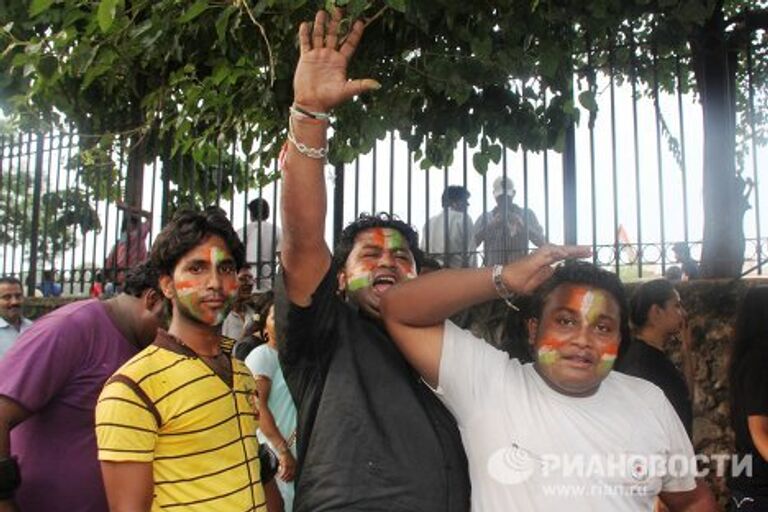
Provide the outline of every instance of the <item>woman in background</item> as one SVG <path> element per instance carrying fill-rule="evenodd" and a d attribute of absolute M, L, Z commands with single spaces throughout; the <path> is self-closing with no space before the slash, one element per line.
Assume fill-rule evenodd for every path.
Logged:
<path fill-rule="evenodd" d="M 277 344 L 274 319 L 274 304 L 269 307 L 263 332 L 266 343 L 258 346 L 246 357 L 245 362 L 255 377 L 258 396 L 259 424 L 259 437 L 261 442 L 267 442 L 269 446 L 278 456 L 279 466 L 276 482 L 283 498 L 285 512 L 291 512 L 293 507 L 294 487 L 293 481 L 296 469 L 295 450 L 296 428 L 296 409 L 278 361 Z"/>
<path fill-rule="evenodd" d="M 731 422 L 735 435 L 735 452 L 740 462 L 747 455 L 752 457 L 752 472 L 750 477 L 745 470 L 736 475 L 729 473 L 728 484 L 732 494 L 730 510 L 742 512 L 763 511 L 768 510 L 768 286 L 759 286 L 749 289 L 742 303 L 737 317 L 735 342 L 732 347 L 731 359 L 728 373 L 730 388 L 731 410 Z"/>

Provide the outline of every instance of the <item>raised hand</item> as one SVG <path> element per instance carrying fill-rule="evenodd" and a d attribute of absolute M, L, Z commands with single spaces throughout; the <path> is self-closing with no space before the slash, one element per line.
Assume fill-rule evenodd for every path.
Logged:
<path fill-rule="evenodd" d="M 377 89 L 381 86 L 375 80 L 369 79 L 348 80 L 347 75 L 348 63 L 355 51 L 364 31 L 364 22 L 356 21 L 345 38 L 340 42 L 338 31 L 341 18 L 341 11 L 336 9 L 329 22 L 327 13 L 323 10 L 317 13 L 313 24 L 306 22 L 302 23 L 299 29 L 300 57 L 294 76 L 294 101 L 298 106 L 313 112 L 326 112 L 357 95 L 373 89 Z"/>
<path fill-rule="evenodd" d="M 505 265 L 502 276 L 505 284 L 510 291 L 525 294 L 530 293 L 552 275 L 553 271 L 552 264 L 567 259 L 588 257 L 591 253 L 590 248 L 578 246 L 545 245 L 525 257 Z"/>

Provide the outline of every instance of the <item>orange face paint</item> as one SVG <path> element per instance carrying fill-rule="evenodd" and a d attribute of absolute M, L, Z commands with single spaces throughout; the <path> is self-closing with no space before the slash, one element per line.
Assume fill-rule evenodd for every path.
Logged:
<path fill-rule="evenodd" d="M 358 234 L 353 250 L 348 258 L 346 272 L 347 290 L 352 292 L 371 287 L 373 283 L 375 270 L 380 267 L 388 266 L 394 268 L 397 280 L 416 278 L 415 267 L 412 254 L 403 235 L 397 229 L 387 228 L 370 228 Z"/>
<path fill-rule="evenodd" d="M 620 308 L 607 292 L 600 289 L 570 284 L 565 284 L 555 289 L 547 298 L 540 322 L 536 343 L 538 368 L 547 379 L 558 387 L 569 392 L 581 393 L 590 389 L 594 389 L 611 369 L 616 358 L 619 342 Z"/>
<path fill-rule="evenodd" d="M 174 272 L 174 286 L 177 305 L 184 315 L 202 323 L 210 325 L 218 325 L 224 320 L 236 298 L 238 287 L 234 261 L 223 239 L 217 236 L 212 236 L 190 251 L 180 260 Z"/>

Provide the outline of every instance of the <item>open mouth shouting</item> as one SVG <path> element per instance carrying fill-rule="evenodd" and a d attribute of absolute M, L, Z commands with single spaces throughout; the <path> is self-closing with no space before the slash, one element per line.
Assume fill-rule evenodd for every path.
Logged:
<path fill-rule="evenodd" d="M 378 294 L 383 294 L 387 290 L 393 286 L 398 282 L 397 278 L 392 274 L 386 273 L 388 274 L 380 274 L 374 277 L 372 283 L 372 287 L 374 291 Z"/>

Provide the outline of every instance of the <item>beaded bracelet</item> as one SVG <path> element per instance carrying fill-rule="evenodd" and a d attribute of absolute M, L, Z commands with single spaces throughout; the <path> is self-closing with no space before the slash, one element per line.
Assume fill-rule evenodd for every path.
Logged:
<path fill-rule="evenodd" d="M 493 266 L 492 275 L 492 280 L 497 293 L 504 301 L 509 308 L 519 312 L 519 308 L 510 300 L 514 295 L 506 286 L 502 278 L 503 266 L 498 264 Z"/>
<path fill-rule="evenodd" d="M 292 118 L 293 117 L 289 116 L 289 126 L 287 138 L 301 154 L 309 158 L 320 160 L 324 160 L 327 156 L 328 150 L 328 146 L 317 148 L 308 146 L 294 138 Z"/>

